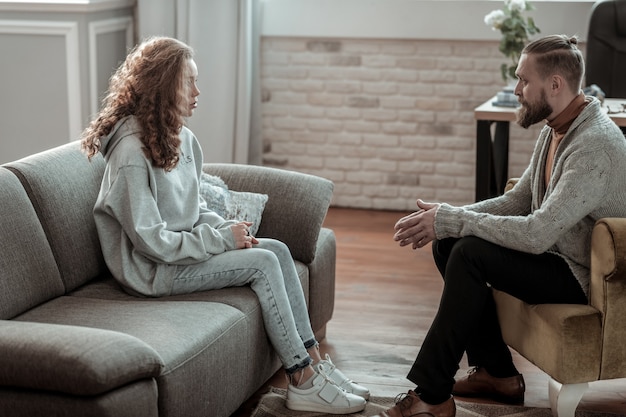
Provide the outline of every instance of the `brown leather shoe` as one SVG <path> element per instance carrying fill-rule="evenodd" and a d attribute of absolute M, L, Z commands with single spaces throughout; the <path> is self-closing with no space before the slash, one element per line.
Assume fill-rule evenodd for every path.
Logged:
<path fill-rule="evenodd" d="M 515 404 L 524 403 L 525 383 L 522 374 L 512 377 L 500 378 L 492 377 L 484 368 L 476 367 L 469 370 L 467 376 L 456 381 L 453 387 L 453 395 L 464 397 L 479 397 L 490 398 L 504 403 Z"/>
<path fill-rule="evenodd" d="M 456 408 L 454 400 L 452 397 L 442 403 L 437 405 L 433 405 L 423 402 L 420 398 L 414 391 L 410 390 L 401 400 L 397 402 L 395 406 L 391 408 L 379 415 L 373 417 L 409 417 L 414 416 L 449 417 L 454 417 L 456 413 Z"/>

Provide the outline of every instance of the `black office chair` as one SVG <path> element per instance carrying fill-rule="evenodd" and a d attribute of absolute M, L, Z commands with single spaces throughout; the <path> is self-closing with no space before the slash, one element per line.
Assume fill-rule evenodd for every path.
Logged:
<path fill-rule="evenodd" d="M 586 85 L 595 84 L 602 89 L 608 98 L 626 98 L 626 0 L 600 0 L 595 3 L 592 8 L 588 31 L 586 67 Z"/>

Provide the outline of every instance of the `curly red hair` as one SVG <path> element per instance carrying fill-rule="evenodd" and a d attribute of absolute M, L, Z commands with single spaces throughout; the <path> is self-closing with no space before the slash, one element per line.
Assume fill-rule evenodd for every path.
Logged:
<path fill-rule="evenodd" d="M 96 119 L 82 132 L 81 147 L 90 159 L 99 152 L 101 145 L 100 138 L 108 135 L 119 120 L 130 115 L 134 115 L 142 129 L 141 139 L 146 157 L 152 161 L 153 166 L 170 171 L 178 164 L 180 140 L 178 135 L 185 122 L 181 99 L 185 66 L 188 60 L 193 58 L 193 50 L 183 42 L 167 37 L 152 37 L 138 45 L 129 53 L 126 59 L 111 77 L 107 95 L 103 102 L 103 106 Z"/>

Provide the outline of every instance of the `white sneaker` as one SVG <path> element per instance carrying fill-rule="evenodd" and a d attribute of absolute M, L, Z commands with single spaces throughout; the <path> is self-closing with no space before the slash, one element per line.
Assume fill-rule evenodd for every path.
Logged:
<path fill-rule="evenodd" d="M 301 389 L 290 384 L 287 391 L 286 407 L 292 410 L 316 412 L 332 414 L 349 414 L 361 411 L 365 408 L 366 402 L 363 398 L 349 393 L 338 386 L 325 374 L 322 366 L 317 366 L 317 374 L 313 378 L 313 388 Z"/>
<path fill-rule="evenodd" d="M 340 387 L 349 393 L 356 395 L 368 400 L 370 396 L 370 393 L 368 389 L 356 383 L 345 376 L 332 362 L 329 355 L 328 354 L 324 355 L 326 359 L 319 362 L 318 363 L 323 369 L 326 375 L 330 378 Z"/>

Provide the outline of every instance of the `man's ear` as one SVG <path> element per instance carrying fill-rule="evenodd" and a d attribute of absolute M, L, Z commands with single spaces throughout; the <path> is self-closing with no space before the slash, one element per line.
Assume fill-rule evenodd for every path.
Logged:
<path fill-rule="evenodd" d="M 566 85 L 565 81 L 562 76 L 556 74 L 551 77 L 551 81 L 550 90 L 553 95 L 557 94 L 566 87 Z"/>

